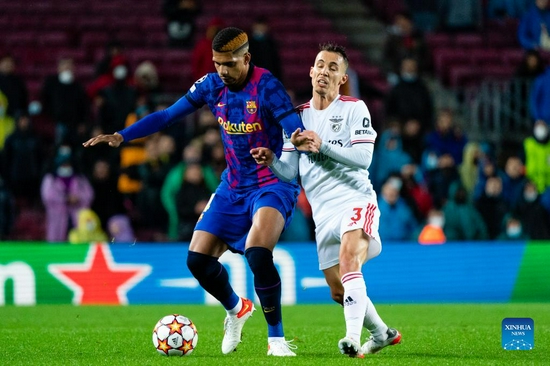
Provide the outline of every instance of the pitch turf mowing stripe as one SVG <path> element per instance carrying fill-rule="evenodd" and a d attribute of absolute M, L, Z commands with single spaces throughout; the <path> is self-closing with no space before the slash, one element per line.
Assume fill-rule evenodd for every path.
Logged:
<path fill-rule="evenodd" d="M 515 287 L 514 288 L 511 301 L 516 302 L 550 302 L 550 242 L 532 242 L 527 245 L 524 253 Z"/>

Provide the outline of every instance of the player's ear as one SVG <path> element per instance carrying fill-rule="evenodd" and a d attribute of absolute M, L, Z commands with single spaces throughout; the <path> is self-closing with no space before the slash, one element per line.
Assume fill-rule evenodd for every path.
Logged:
<path fill-rule="evenodd" d="M 348 74 L 344 74 L 342 77 L 340 84 L 341 85 L 345 84 L 349 78 Z"/>
<path fill-rule="evenodd" d="M 312 77 L 313 77 L 313 73 L 314 67 L 310 67 L 310 71 L 309 76 Z"/>
<path fill-rule="evenodd" d="M 250 63 L 252 57 L 250 53 L 248 52 L 246 52 L 243 57 L 244 57 L 244 63 L 245 65 Z"/>

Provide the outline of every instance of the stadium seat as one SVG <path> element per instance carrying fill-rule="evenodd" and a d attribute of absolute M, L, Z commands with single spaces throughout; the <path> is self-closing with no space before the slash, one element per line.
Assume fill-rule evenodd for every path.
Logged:
<path fill-rule="evenodd" d="M 467 48 L 482 47 L 484 43 L 483 35 L 479 34 L 474 34 L 467 33 L 463 34 L 456 34 L 454 42 L 457 48 Z"/>
<path fill-rule="evenodd" d="M 454 39 L 447 33 L 439 32 L 441 33 L 435 33 L 431 32 L 425 34 L 425 40 L 429 48 L 430 49 L 434 49 L 450 47 L 454 45 Z"/>
<path fill-rule="evenodd" d="M 509 48 L 499 51 L 501 52 L 502 58 L 506 64 L 510 65 L 519 66 L 523 59 L 525 54 L 524 50 L 520 48 Z"/>
<path fill-rule="evenodd" d="M 478 65 L 494 64 L 502 62 L 502 54 L 498 50 L 492 49 L 472 49 L 467 51 L 470 55 L 473 64 Z"/>
<path fill-rule="evenodd" d="M 450 80 L 449 69 L 455 65 L 466 65 L 470 64 L 471 59 L 468 53 L 461 49 L 459 49 L 452 47 L 454 48 L 448 48 L 436 49 L 432 51 L 434 63 L 434 69 L 435 73 L 443 83 L 447 84 Z"/>
<path fill-rule="evenodd" d="M 68 45 L 68 37 L 66 32 L 62 31 L 54 31 L 50 32 L 43 32 L 38 35 L 38 45 L 45 47 L 59 47 L 59 46 L 63 47 Z"/>

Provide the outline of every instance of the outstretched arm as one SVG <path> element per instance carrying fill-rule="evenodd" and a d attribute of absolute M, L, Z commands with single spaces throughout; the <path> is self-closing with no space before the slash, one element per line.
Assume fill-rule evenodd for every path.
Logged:
<path fill-rule="evenodd" d="M 250 152 L 252 156 L 256 161 L 256 163 L 265 166 L 269 166 L 275 175 L 282 180 L 288 182 L 292 181 L 298 173 L 299 152 L 295 151 L 283 151 L 281 155 L 281 159 L 278 159 L 274 153 L 270 149 L 263 147 L 253 148 Z"/>
<path fill-rule="evenodd" d="M 120 131 L 113 134 L 104 134 L 96 136 L 83 143 L 84 148 L 96 145 L 100 143 L 107 143 L 113 147 L 118 147 L 123 142 L 132 140 L 150 135 L 166 128 L 179 119 L 184 116 L 194 112 L 197 108 L 190 103 L 185 95 L 177 101 L 171 106 L 165 110 L 155 112 L 147 116 L 130 126 Z"/>

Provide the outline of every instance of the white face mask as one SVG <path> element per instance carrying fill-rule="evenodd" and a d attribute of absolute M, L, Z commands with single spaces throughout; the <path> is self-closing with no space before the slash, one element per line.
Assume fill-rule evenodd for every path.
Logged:
<path fill-rule="evenodd" d="M 68 70 L 63 70 L 65 71 L 60 72 L 58 77 L 60 82 L 63 84 L 68 84 L 72 83 L 74 79 L 74 75 L 72 71 Z"/>
<path fill-rule="evenodd" d="M 120 80 L 125 79 L 127 75 L 127 68 L 123 65 L 118 65 L 120 66 L 116 66 L 113 70 L 113 75 L 115 79 Z"/>
<path fill-rule="evenodd" d="M 398 178 L 390 178 L 389 181 L 390 185 L 391 185 L 398 191 L 400 191 L 403 183 L 402 184 L 402 180 Z"/>
<path fill-rule="evenodd" d="M 521 232 L 522 229 L 520 225 L 514 225 L 507 227 L 506 233 L 507 231 L 507 236 L 512 238 L 516 238 L 520 236 Z"/>
<path fill-rule="evenodd" d="M 535 191 L 528 191 L 524 193 L 524 199 L 528 202 L 533 202 L 537 199 L 538 195 L 539 194 Z"/>
<path fill-rule="evenodd" d="M 439 216 L 432 216 L 428 218 L 428 224 L 442 228 L 443 227 L 445 222 L 445 218 L 443 216 L 437 215 Z"/>
<path fill-rule="evenodd" d="M 534 135 L 537 140 L 544 140 L 547 138 L 548 134 L 548 127 L 546 126 L 541 124 L 537 124 L 534 129 Z"/>
<path fill-rule="evenodd" d="M 73 168 L 69 166 L 61 166 L 57 168 L 57 175 L 60 177 L 64 177 L 64 178 L 72 176 L 73 172 Z"/>

